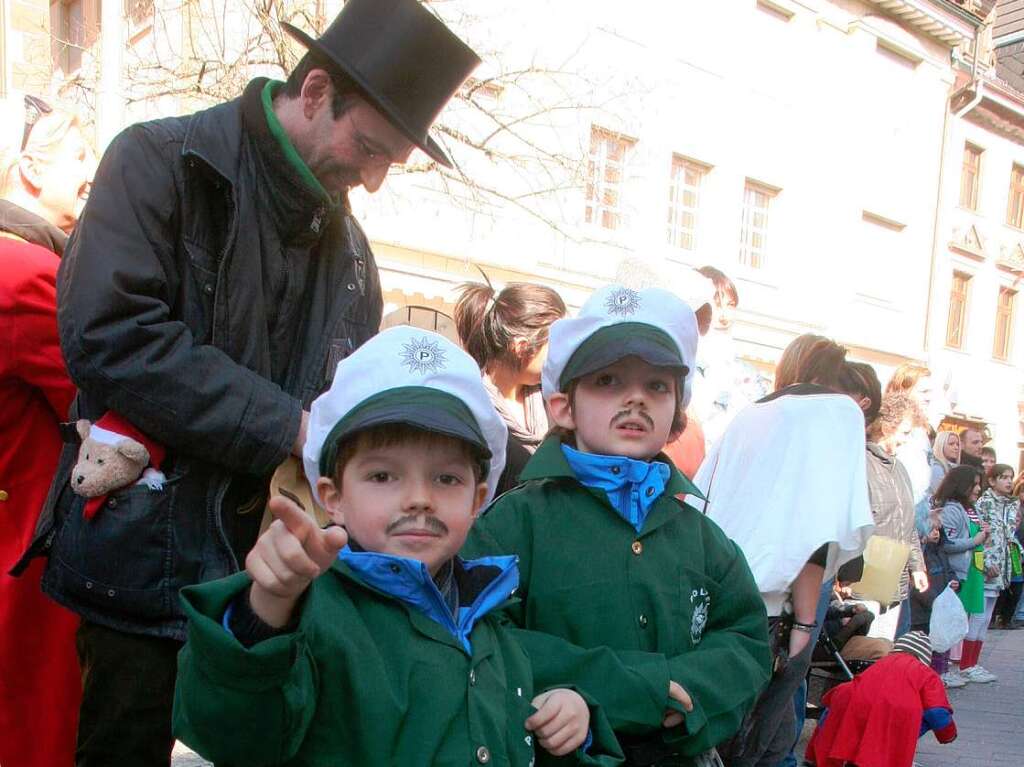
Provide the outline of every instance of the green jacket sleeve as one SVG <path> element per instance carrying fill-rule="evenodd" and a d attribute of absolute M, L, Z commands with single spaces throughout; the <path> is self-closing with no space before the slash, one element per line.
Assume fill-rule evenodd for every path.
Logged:
<path fill-rule="evenodd" d="M 246 650 L 222 625 L 222 616 L 233 599 L 249 587 L 250 580 L 243 572 L 224 579 L 182 589 L 181 599 L 189 621 L 187 642 L 180 654 L 173 712 L 173 734 L 204 757 L 220 765 L 277 765 L 288 761 L 298 752 L 316 707 L 318 675 L 301 626 L 296 632 L 266 640 Z"/>
<path fill-rule="evenodd" d="M 670 678 L 680 684 L 693 699 L 693 711 L 685 714 L 686 741 L 681 750 L 692 756 L 709 749 L 733 736 L 770 677 L 771 664 L 765 607 L 744 557 L 737 545 L 723 536 L 721 546 L 710 545 L 714 551 L 707 562 L 708 571 L 719 585 L 717 597 L 709 613 L 708 624 L 698 645 L 687 653 L 668 659 Z"/>

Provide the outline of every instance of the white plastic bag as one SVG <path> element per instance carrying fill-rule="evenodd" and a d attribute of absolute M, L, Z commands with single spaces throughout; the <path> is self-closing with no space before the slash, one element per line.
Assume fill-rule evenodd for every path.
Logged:
<path fill-rule="evenodd" d="M 929 627 L 929 632 L 933 652 L 938 653 L 947 651 L 964 639 L 968 630 L 968 617 L 960 600 L 955 591 L 947 586 L 933 602 Z"/>

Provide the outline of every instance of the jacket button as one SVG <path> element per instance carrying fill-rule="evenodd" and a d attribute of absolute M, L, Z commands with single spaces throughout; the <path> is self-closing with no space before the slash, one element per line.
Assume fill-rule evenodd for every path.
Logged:
<path fill-rule="evenodd" d="M 109 498 L 106 504 L 109 508 L 113 509 L 117 507 L 118 503 L 116 499 L 117 498 Z"/>
<path fill-rule="evenodd" d="M 8 491 L 0 490 L 0 502 L 7 501 L 9 497 Z"/>
<path fill-rule="evenodd" d="M 484 746 L 480 746 L 476 751 L 476 755 L 477 761 L 481 764 L 486 764 L 490 762 L 491 756 L 488 748 Z"/>
<path fill-rule="evenodd" d="M 356 285 L 353 283 L 348 283 L 346 287 L 349 292 L 353 291 L 356 289 Z"/>
<path fill-rule="evenodd" d="M 470 670 L 469 675 L 469 682 L 471 686 L 475 686 L 477 681 L 476 677 L 475 670 Z"/>
<path fill-rule="evenodd" d="M 211 283 L 207 283 L 203 287 L 204 294 L 211 295 L 214 293 L 214 287 Z"/>
<path fill-rule="evenodd" d="M 114 589 L 109 589 L 107 592 L 107 596 L 112 598 L 113 597 L 114 597 L 116 593 Z"/>
<path fill-rule="evenodd" d="M 92 589 L 94 584 L 91 582 L 86 581 L 85 586 L 87 590 L 91 590 Z"/>
<path fill-rule="evenodd" d="M 621 469 L 617 466 L 613 466 L 612 468 L 611 466 L 611 473 L 617 475 L 620 473 Z"/>
<path fill-rule="evenodd" d="M 645 493 L 647 497 L 651 497 L 654 495 L 655 489 L 652 487 L 648 487 L 645 492 Z"/>
<path fill-rule="evenodd" d="M 634 554 L 638 556 L 642 553 L 643 549 L 643 545 L 638 539 L 631 544 L 631 549 Z"/>
<path fill-rule="evenodd" d="M 646 628 L 648 624 L 648 618 L 644 613 L 639 616 L 638 622 L 641 628 Z"/>

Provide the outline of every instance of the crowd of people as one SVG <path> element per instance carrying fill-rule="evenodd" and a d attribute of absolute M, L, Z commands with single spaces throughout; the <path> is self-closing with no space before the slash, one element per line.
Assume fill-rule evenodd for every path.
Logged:
<path fill-rule="evenodd" d="M 797 764 L 812 664 L 825 646 L 866 671 L 826 692 L 805 763 L 827 767 L 910 767 L 920 735 L 957 737 L 946 689 L 998 681 L 981 663 L 987 632 L 1024 626 L 1020 478 L 995 455 L 980 427 L 929 423 L 931 377 L 924 365 L 902 364 L 883 388 L 875 369 L 822 335 L 800 335 L 785 348 L 771 377 L 739 359 L 730 334 L 740 292 L 726 274 L 711 265 L 666 277 L 627 267 L 572 314 L 557 291 L 539 284 L 463 284 L 453 313 L 460 343 L 408 325 L 379 332 L 383 302 L 373 251 L 346 202 L 350 188 L 374 190 L 417 147 L 442 166 L 451 161 L 427 130 L 478 62 L 476 54 L 415 0 L 351 0 L 319 39 L 283 25 L 309 51 L 283 83 L 258 77 L 239 98 L 196 114 L 131 126 L 112 143 L 97 166 L 73 115 L 33 97 L 20 102 L 18 128 L 0 141 L 0 409 L 0 762 L 1 767 L 168 766 L 176 737 L 218 764 L 555 764 L 774 767 Z M 962 643 L 940 653 L 929 640 L 933 605 L 950 592 L 970 618 Z M 898 553 L 886 597 L 867 589 L 875 546 Z M 285 465 L 305 486 L 277 482 Z"/>

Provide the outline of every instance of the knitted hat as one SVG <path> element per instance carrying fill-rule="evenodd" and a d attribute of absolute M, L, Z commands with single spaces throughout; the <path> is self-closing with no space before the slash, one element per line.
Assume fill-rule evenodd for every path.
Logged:
<path fill-rule="evenodd" d="M 475 446 L 484 458 L 489 501 L 493 496 L 505 463 L 507 427 L 496 411 L 484 386 L 479 367 L 467 353 L 441 335 L 409 326 L 396 326 L 380 333 L 338 364 L 331 387 L 313 402 L 310 410 L 309 427 L 303 451 L 304 468 L 316 500 L 322 503 L 316 488 L 318 477 L 332 475 L 340 442 L 359 431 L 382 424 L 403 424 L 463 440 Z"/>
<path fill-rule="evenodd" d="M 924 632 L 918 631 L 913 631 L 899 637 L 894 643 L 891 652 L 895 653 L 898 652 L 907 653 L 915 656 L 922 662 L 927 665 L 931 665 L 932 651 L 931 640 Z"/>
<path fill-rule="evenodd" d="M 681 398 L 684 409 L 689 401 L 693 367 L 695 363 L 698 333 L 694 312 L 686 303 L 670 292 L 659 288 L 636 290 L 620 285 L 610 285 L 595 291 L 582 307 L 576 317 L 557 320 L 550 328 L 548 355 L 542 370 L 542 387 L 545 398 L 566 390 L 571 381 L 606 367 L 627 356 L 636 356 L 654 366 L 679 368 Z"/>

